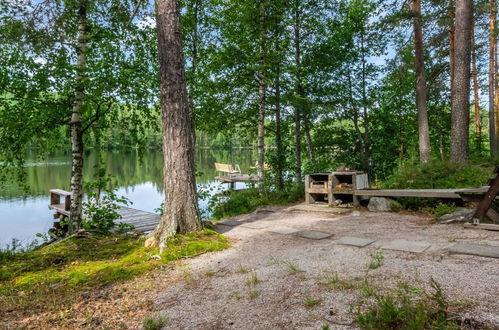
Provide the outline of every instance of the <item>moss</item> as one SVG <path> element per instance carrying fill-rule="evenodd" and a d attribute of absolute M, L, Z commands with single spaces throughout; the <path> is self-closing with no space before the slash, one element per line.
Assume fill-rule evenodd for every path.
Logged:
<path fill-rule="evenodd" d="M 52 293 L 62 304 L 68 295 L 92 288 L 116 282 L 128 280 L 145 273 L 161 265 L 177 259 L 199 255 L 206 252 L 223 250 L 229 246 L 226 238 L 210 230 L 206 230 L 202 232 L 185 235 L 179 235 L 168 243 L 168 247 L 162 255 L 160 260 L 154 260 L 151 256 L 159 253 L 157 249 L 145 248 L 143 240 L 125 237 L 72 238 L 52 245 L 35 250 L 11 255 L 0 261 L 0 308 L 0 312 L 16 299 L 15 309 L 32 308 L 45 305 L 45 301 Z M 21 299 L 28 296 L 31 299 Z"/>

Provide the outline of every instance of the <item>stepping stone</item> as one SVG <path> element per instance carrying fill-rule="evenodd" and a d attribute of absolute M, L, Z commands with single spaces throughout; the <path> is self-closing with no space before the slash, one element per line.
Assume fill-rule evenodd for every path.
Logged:
<path fill-rule="evenodd" d="M 351 237 L 342 237 L 337 241 L 339 244 L 348 245 L 359 247 L 364 247 L 376 241 L 374 240 L 365 238 Z"/>
<path fill-rule="evenodd" d="M 285 235 L 290 234 L 291 234 L 299 232 L 299 230 L 293 228 L 285 227 L 279 227 L 281 228 L 276 228 L 268 231 L 271 232 Z"/>
<path fill-rule="evenodd" d="M 427 242 L 410 241 L 404 240 L 394 240 L 381 247 L 383 249 L 402 251 L 409 252 L 413 252 L 420 253 L 424 251 L 431 246 L 431 244 Z"/>
<path fill-rule="evenodd" d="M 332 234 L 323 232 L 315 231 L 309 231 L 305 230 L 303 231 L 299 231 L 294 234 L 296 235 L 303 238 L 318 240 L 328 238 L 332 236 Z"/>
<path fill-rule="evenodd" d="M 244 228 L 255 229 L 262 229 L 267 228 L 267 226 L 263 224 L 259 223 L 247 223 L 240 226 Z"/>
<path fill-rule="evenodd" d="M 495 258 L 499 258 L 499 246 L 492 246 L 469 243 L 458 242 L 449 248 L 450 253 L 459 254 L 473 255 L 477 256 Z"/>
<path fill-rule="evenodd" d="M 232 226 L 230 227 L 235 226 L 236 226 L 244 224 L 245 222 L 234 220 L 227 220 L 225 221 L 220 222 L 217 224 L 221 225 Z"/>

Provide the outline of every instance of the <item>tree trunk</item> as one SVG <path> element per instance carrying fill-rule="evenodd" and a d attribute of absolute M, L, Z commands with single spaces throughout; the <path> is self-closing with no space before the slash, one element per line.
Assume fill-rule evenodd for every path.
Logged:
<path fill-rule="evenodd" d="M 282 140 L 281 115 L 281 108 L 280 75 L 280 63 L 278 63 L 276 68 L 275 91 L 275 108 L 276 142 L 276 152 L 277 156 L 276 167 L 275 171 L 276 179 L 276 185 L 278 190 L 282 190 L 284 186 L 283 169 L 284 156 L 284 152 L 282 144 Z"/>
<path fill-rule="evenodd" d="M 472 73 L 473 79 L 474 101 L 474 114 L 475 136 L 478 148 L 480 149 L 481 141 L 481 126 L 480 115 L 479 94 L 479 90 L 477 73 L 476 56 L 475 34 L 474 29 L 475 25 L 472 23 L 471 34 L 472 58 Z"/>
<path fill-rule="evenodd" d="M 314 154 L 312 140 L 310 132 L 311 128 L 310 127 L 310 121 L 307 116 L 306 115 L 303 121 L 303 131 L 304 129 L 306 143 L 307 151 L 308 152 L 310 161 L 313 161 L 314 159 Z"/>
<path fill-rule="evenodd" d="M 265 70 L 264 66 L 265 58 L 265 47 L 264 18 L 264 7 L 263 3 L 260 3 L 259 36 L 259 61 L 260 67 L 258 73 L 259 94 L 258 109 L 259 107 L 258 116 L 258 143 L 257 147 L 258 153 L 258 175 L 262 180 L 264 179 L 265 161 L 265 123 L 266 93 Z"/>
<path fill-rule="evenodd" d="M 302 95 L 301 74 L 300 72 L 301 68 L 301 60 L 300 37 L 301 20 L 300 15 L 300 7 L 299 9 L 300 2 L 295 0 L 293 12 L 294 23 L 293 21 L 294 34 L 295 66 L 295 100 L 294 109 L 295 131 L 295 180 L 297 184 L 301 184 L 302 180 L 301 169 L 302 171 L 301 154 L 301 129 L 302 113 L 301 104 L 302 100 L 298 99 L 298 95 Z"/>
<path fill-rule="evenodd" d="M 413 0 L 414 26 L 415 65 L 416 69 L 416 103 L 418 111 L 419 150 L 420 160 L 423 164 L 429 162 L 430 152 L 430 143 L 429 132 L 428 117 L 426 103 L 427 94 L 426 91 L 424 59 L 424 53 L 422 32 L 421 9 L 421 5 L 420 0 Z"/>
<path fill-rule="evenodd" d="M 452 94 L 454 79 L 454 70 L 455 72 L 454 57 L 455 59 L 454 52 L 455 48 L 454 46 L 455 24 L 454 19 L 455 21 L 454 7 L 453 0 L 449 0 L 448 3 L 448 14 L 449 24 L 450 24 L 448 33 L 449 35 L 449 68 L 450 80 L 451 92 Z"/>
<path fill-rule="evenodd" d="M 84 82 L 86 63 L 86 55 L 88 39 L 87 30 L 87 4 L 86 0 L 79 1 L 78 16 L 78 37 L 76 53 L 77 53 L 77 70 L 75 80 L 76 87 L 70 126 L 71 132 L 72 158 L 71 187 L 71 193 L 70 220 L 68 228 L 68 234 L 72 233 L 81 228 L 82 221 L 83 181 L 83 135 L 81 119 L 81 113 L 85 95 Z"/>
<path fill-rule="evenodd" d="M 370 178 L 372 176 L 371 169 L 369 164 L 370 152 L 369 120 L 367 106 L 367 92 L 366 61 L 364 41 L 365 36 L 364 34 L 364 30 L 362 27 L 361 32 L 361 50 L 362 72 L 362 93 L 363 123 L 364 131 L 362 135 L 363 137 L 363 142 L 361 145 L 362 150 L 361 153 L 361 162 L 364 169 L 368 174 Z"/>
<path fill-rule="evenodd" d="M 469 123 L 469 108 L 470 104 L 469 100 L 470 86 L 470 66 L 471 44 L 470 40 L 471 34 L 472 5 L 471 0 L 459 0 L 456 4 L 455 55 L 455 69 L 452 96 L 451 150 L 450 155 L 451 161 L 459 163 L 466 163 L 469 161 L 468 147 Z"/>
<path fill-rule="evenodd" d="M 163 131 L 164 175 L 164 185 L 165 199 L 163 215 L 159 224 L 151 236 L 146 242 L 149 246 L 159 245 L 161 253 L 165 248 L 168 240 L 177 233 L 185 233 L 202 229 L 197 197 L 194 164 L 194 144 L 192 130 L 192 120 L 190 116 L 189 103 L 186 87 L 182 39 L 179 19 L 180 15 L 178 0 L 155 0 L 158 47 L 158 57 L 160 73 L 160 103 L 162 115 Z"/>
<path fill-rule="evenodd" d="M 495 126 L 495 76 L 495 37 L 496 5 L 495 0 L 490 0 L 490 10 L 489 33 L 489 73 L 488 78 L 489 88 L 488 92 L 489 106 L 489 136 L 490 148 L 491 156 L 495 157 L 499 154 L 498 149 L 498 145 L 496 136 L 495 131 L 496 131 Z"/>

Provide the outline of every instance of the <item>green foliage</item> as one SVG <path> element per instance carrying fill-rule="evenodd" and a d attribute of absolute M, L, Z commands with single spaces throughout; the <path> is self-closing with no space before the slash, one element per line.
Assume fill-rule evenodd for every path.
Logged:
<path fill-rule="evenodd" d="M 149 316 L 148 316 L 144 319 L 143 324 L 143 329 L 146 330 L 158 330 L 162 329 L 167 322 L 167 318 L 161 315 L 157 314 Z"/>
<path fill-rule="evenodd" d="M 308 296 L 307 295 L 304 299 L 304 305 L 307 307 L 312 307 L 320 303 L 321 301 L 321 299 L 314 299 Z"/>
<path fill-rule="evenodd" d="M 97 236 L 89 238 L 72 238 L 44 247 L 30 251 L 5 255 L 0 254 L 0 312 L 3 313 L 5 308 L 28 309 L 49 308 L 61 306 L 66 302 L 77 297 L 80 292 L 110 283 L 128 280 L 174 260 L 187 257 L 192 257 L 206 252 L 223 250 L 229 246 L 226 239 L 217 233 L 208 230 L 183 236 L 179 235 L 170 241 L 159 261 L 151 256 L 158 254 L 158 249 L 144 248 L 144 240 L 118 236 Z"/>
<path fill-rule="evenodd" d="M 259 207 L 267 205 L 285 205 L 295 202 L 303 197 L 303 187 L 288 186 L 282 190 L 277 190 L 268 188 L 264 189 L 258 188 L 251 188 L 238 191 L 230 191 L 227 196 L 218 196 L 213 212 L 213 218 L 218 219 L 225 218 L 253 211 Z"/>
<path fill-rule="evenodd" d="M 492 172 L 492 168 L 488 166 L 472 165 L 466 165 L 437 160 L 434 160 L 426 164 L 401 164 L 395 172 L 382 183 L 382 188 L 421 189 L 436 189 L 459 188 L 476 187 L 485 185 Z"/>
<path fill-rule="evenodd" d="M 396 294 L 390 293 L 373 293 L 374 302 L 365 309 L 357 312 L 356 319 L 358 326 L 362 329 L 452 329 L 458 329 L 458 325 L 450 319 L 448 312 L 448 304 L 439 284 L 432 280 L 431 285 L 434 293 L 429 294 L 419 289 L 410 288 L 407 284 L 401 284 L 399 289 Z"/>
<path fill-rule="evenodd" d="M 133 229 L 133 226 L 126 224 L 115 222 L 122 217 L 117 211 L 123 206 L 128 206 L 131 202 L 124 196 L 119 197 L 112 189 L 108 188 L 113 177 L 105 175 L 105 169 L 98 170 L 98 180 L 85 184 L 88 191 L 88 200 L 82 204 L 84 208 L 82 225 L 84 229 L 91 230 L 98 230 L 104 233 L 108 233 L 113 229 L 117 229 L 118 232 L 125 232 Z"/>
<path fill-rule="evenodd" d="M 456 208 L 455 204 L 451 203 L 452 204 L 441 203 L 439 203 L 433 207 L 426 207 L 422 208 L 422 211 L 431 214 L 437 219 L 444 215 L 454 212 Z"/>

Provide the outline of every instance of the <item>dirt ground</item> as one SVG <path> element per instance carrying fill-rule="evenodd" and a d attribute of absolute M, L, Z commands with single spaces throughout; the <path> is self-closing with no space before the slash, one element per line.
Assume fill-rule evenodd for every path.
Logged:
<path fill-rule="evenodd" d="M 432 219 L 421 215 L 394 213 L 375 213 L 363 212 L 358 216 L 299 211 L 291 208 L 273 208 L 234 218 L 249 221 L 255 229 L 242 226 L 218 226 L 219 230 L 235 241 L 231 249 L 190 260 L 182 267 L 175 270 L 177 278 L 185 278 L 160 294 L 155 301 L 156 307 L 168 320 L 166 328 L 179 329 L 320 329 L 326 324 L 332 329 L 354 329 L 352 309 L 357 305 L 359 296 L 356 290 L 332 290 L 326 286 L 326 277 L 335 271 L 341 279 L 355 281 L 367 279 L 377 287 L 394 287 L 401 282 L 407 282 L 415 287 L 428 289 L 431 277 L 440 284 L 448 298 L 464 318 L 470 318 L 491 328 L 499 328 L 499 259 L 449 254 L 445 248 L 456 241 L 475 242 L 499 246 L 499 232 L 464 229 L 458 224 L 445 225 L 433 224 Z M 428 242 L 433 245 L 422 254 L 387 250 L 383 251 L 384 264 L 376 269 L 368 269 L 373 254 L 385 243 L 394 239 L 403 239 Z M 288 227 L 304 230 L 314 230 L 334 234 L 330 239 L 314 240 L 268 232 L 269 228 Z M 353 236 L 374 239 L 375 243 L 363 248 L 341 245 L 335 241 L 342 236 Z M 307 307 L 306 300 L 317 300 L 317 304 Z"/>
<path fill-rule="evenodd" d="M 329 288 L 326 279 L 334 274 L 349 283 L 362 283 L 366 281 L 380 290 L 395 288 L 400 282 L 409 283 L 411 287 L 431 290 L 429 284 L 431 277 L 440 284 L 454 311 L 461 317 L 477 323 L 479 328 L 499 329 L 499 259 L 450 254 L 446 249 L 453 243 L 461 241 L 499 246 L 499 232 L 465 229 L 460 224 L 436 225 L 431 218 L 414 213 L 373 213 L 361 211 L 360 216 L 353 216 L 350 212 L 339 214 L 299 210 L 295 207 L 273 207 L 229 219 L 241 221 L 241 225 L 231 226 L 218 225 L 217 229 L 231 239 L 232 247 L 224 251 L 206 254 L 193 259 L 184 260 L 130 281 L 87 293 L 83 299 L 66 310 L 55 314 L 34 315 L 25 319 L 4 323 L 0 327 L 10 329 L 17 327 L 42 328 L 94 329 L 101 328 L 140 328 L 145 317 L 149 315 L 160 314 L 166 318 L 165 329 L 320 329 L 327 324 L 330 329 L 355 329 L 353 311 L 359 307 L 359 290 L 355 288 Z M 375 253 L 385 243 L 395 239 L 430 242 L 432 246 L 422 253 L 415 253 L 387 250 L 383 250 L 384 264 L 376 269 L 368 269 Z M 332 233 L 332 237 L 320 241 L 268 232 L 281 227 Z M 369 238 L 377 241 L 363 248 L 337 244 L 337 240 L 344 236 Z"/>

